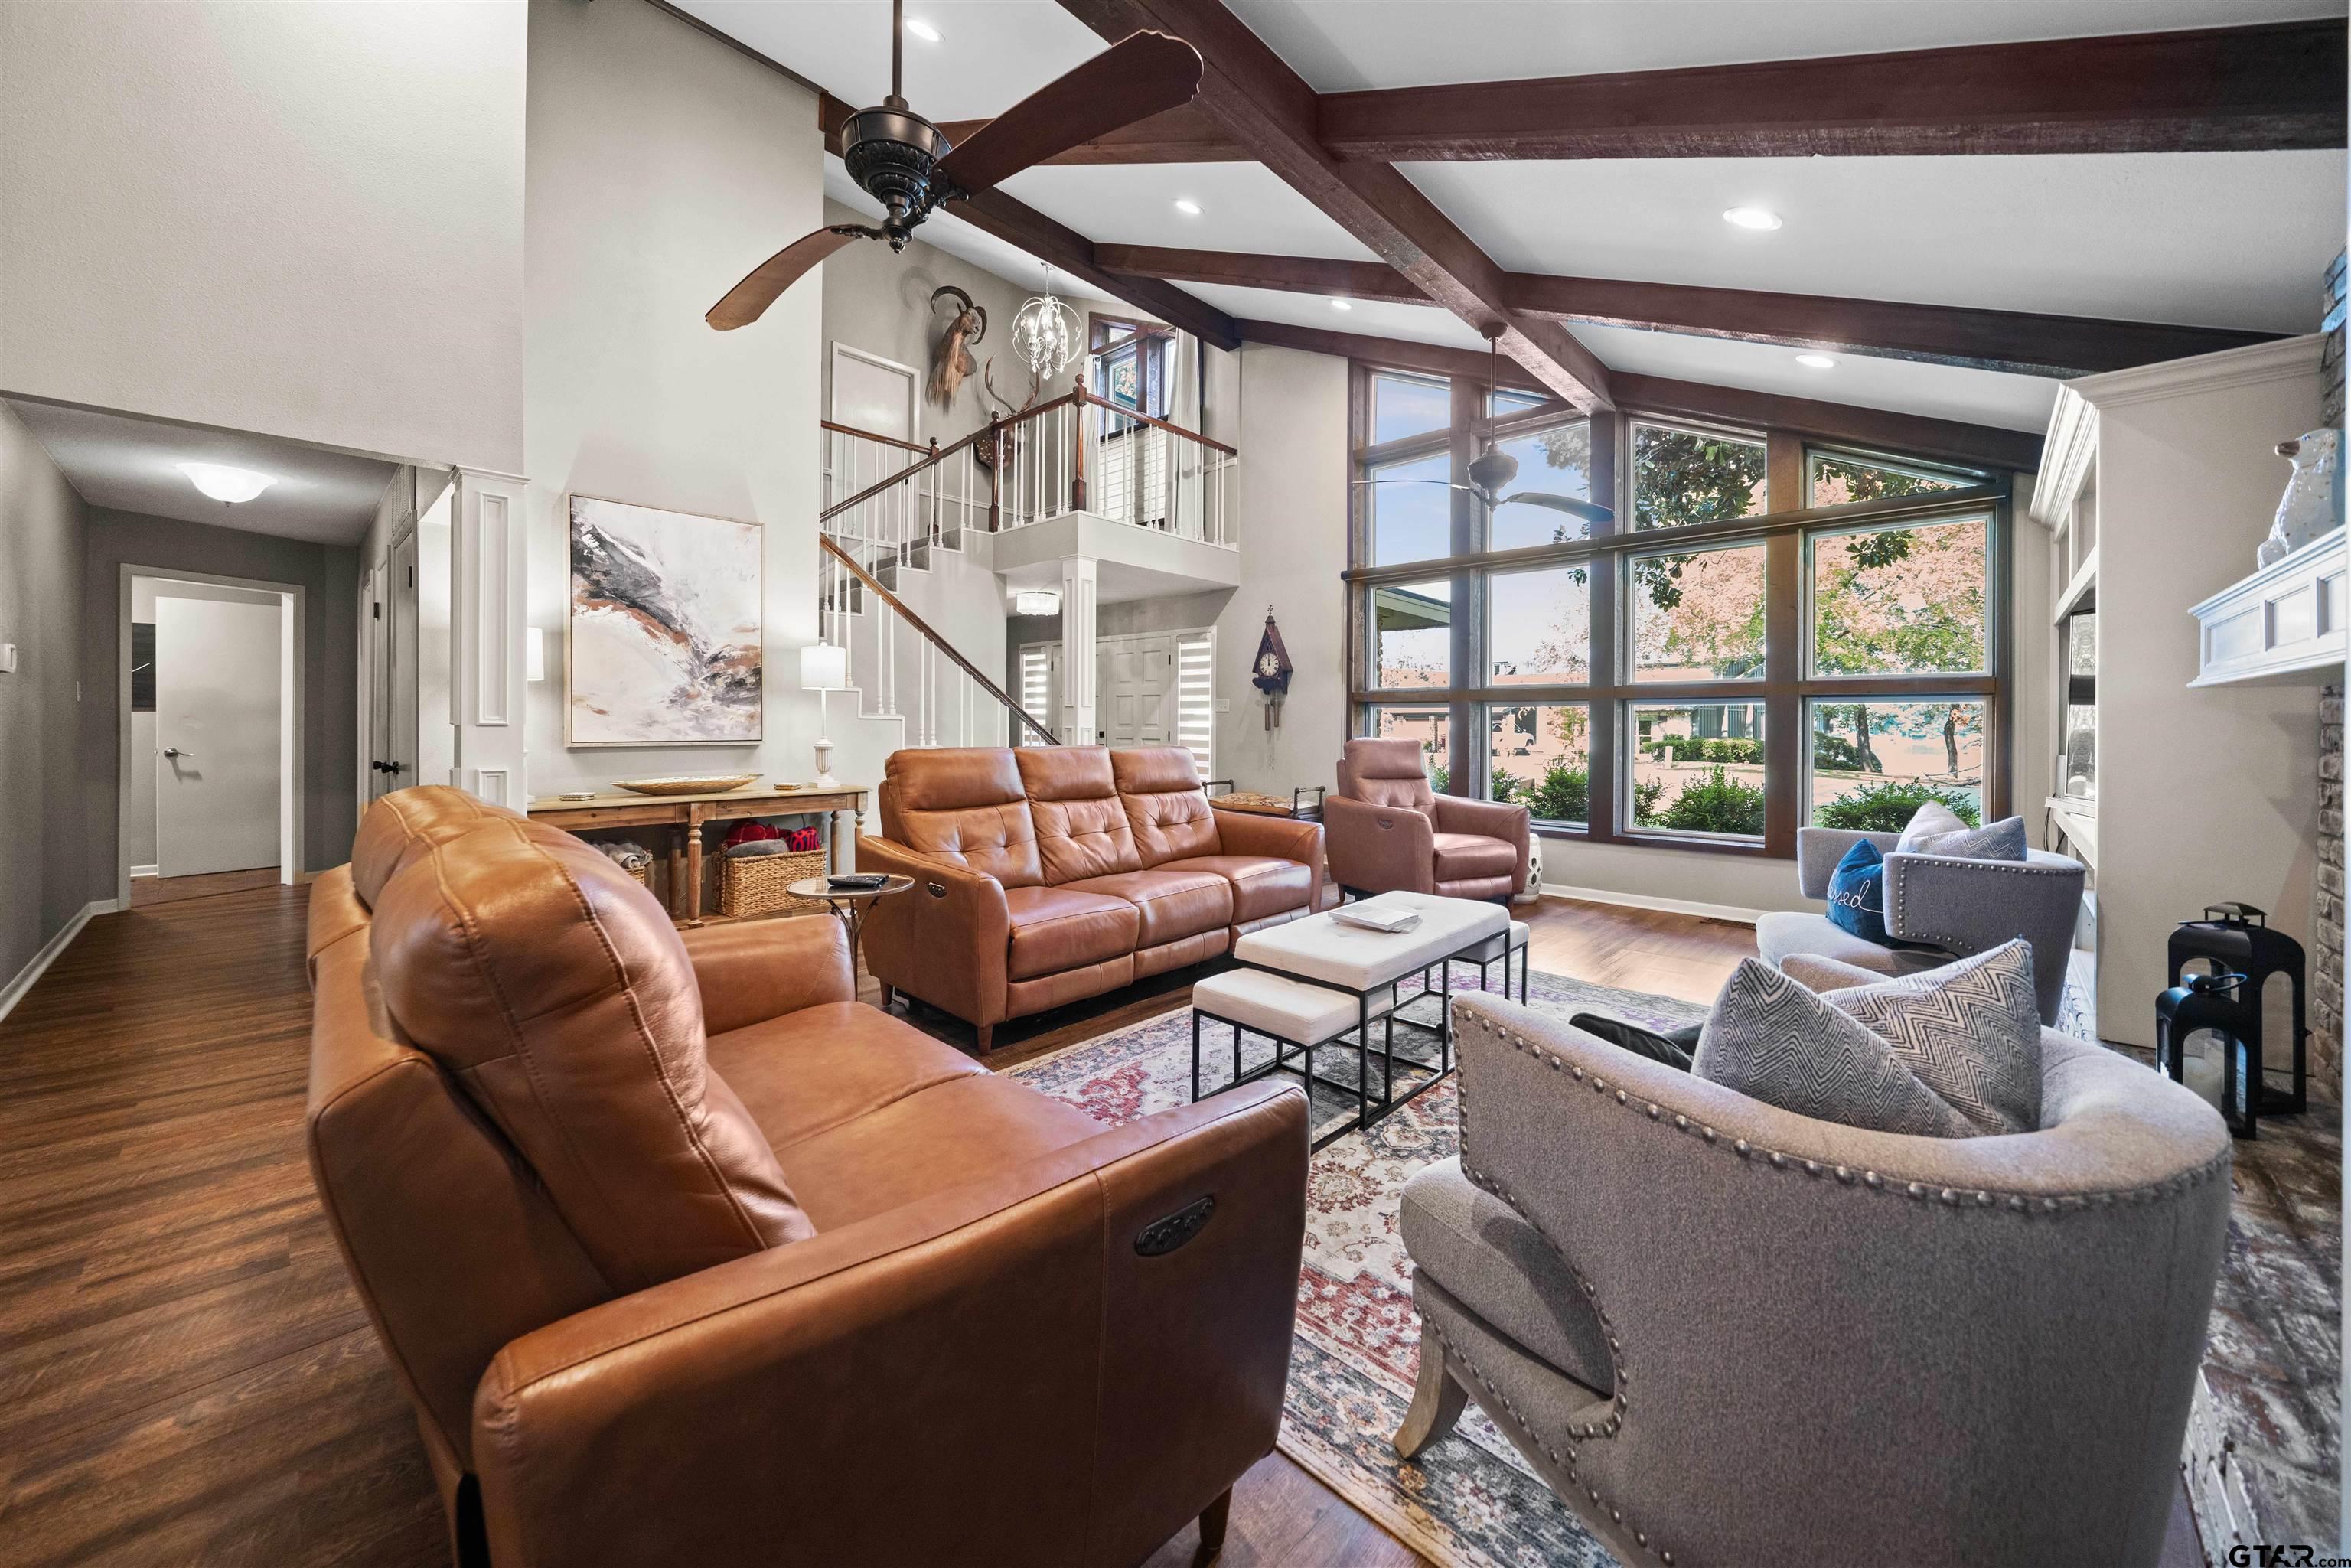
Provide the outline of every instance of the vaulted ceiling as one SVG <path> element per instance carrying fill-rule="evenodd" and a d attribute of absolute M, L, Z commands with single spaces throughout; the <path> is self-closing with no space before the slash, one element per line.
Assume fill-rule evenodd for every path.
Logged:
<path fill-rule="evenodd" d="M 940 38 L 906 40 L 905 92 L 917 112 L 942 123 L 984 120 L 1138 26 L 1186 37 L 1207 64 L 1196 102 L 1007 180 L 997 193 L 932 217 L 923 237 L 1016 281 L 1039 277 L 1037 256 L 1217 341 L 1341 331 L 1468 349 L 1493 321 L 1525 377 L 1582 404 L 1611 403 L 1616 377 L 1667 377 L 2025 431 L 2043 425 L 2058 377 L 2315 329 L 2319 279 L 2345 235 L 2343 0 L 908 0 Z M 676 8 L 852 105 L 880 101 L 889 80 L 887 0 L 674 0 Z M 1767 209 L 1783 226 L 1756 234 L 1723 221 L 1738 206 Z M 877 212 L 831 158 L 828 192 Z M 1803 350 L 1827 350 L 1833 369 L 1798 364 Z"/>

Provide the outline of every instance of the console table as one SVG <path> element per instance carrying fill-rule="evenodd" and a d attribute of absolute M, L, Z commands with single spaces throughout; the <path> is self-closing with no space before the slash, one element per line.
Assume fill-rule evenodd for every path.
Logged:
<path fill-rule="evenodd" d="M 540 797 L 528 802 L 527 815 L 569 831 L 628 828 L 665 828 L 671 831 L 670 865 L 671 913 L 681 925 L 692 926 L 703 924 L 703 827 L 711 822 L 848 810 L 854 814 L 862 833 L 867 790 L 860 786 L 828 789 L 746 789 L 722 792 L 654 796 L 619 791 L 580 799 Z"/>

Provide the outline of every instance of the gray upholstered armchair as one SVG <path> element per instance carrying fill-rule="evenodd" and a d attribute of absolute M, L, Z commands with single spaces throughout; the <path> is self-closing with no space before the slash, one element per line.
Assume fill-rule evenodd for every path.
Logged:
<path fill-rule="evenodd" d="M 2157 1560 L 2177 1486 L 2181 1443 L 2229 1218 L 2230 1139 L 2220 1118 L 2196 1095 L 2122 1055 L 2044 1030 L 2043 1126 L 2031 1134 L 1947 1140 L 1870 1133 L 1796 1115 L 1600 1041 L 1556 1019 L 1488 996 L 1454 1001 L 1462 1087 L 1461 1154 L 1413 1177 L 1401 1211 L 1422 1330 L 1419 1388 L 1396 1445 L 1407 1457 L 1443 1435 L 1473 1399 L 1624 1563 L 1868 1568 L 2051 1563 L 2142 1568 Z"/>
<path fill-rule="evenodd" d="M 1889 935 L 1911 946 L 1892 949 L 1855 937 L 1818 913 L 1767 913 L 1757 923 L 1757 944 L 1762 958 L 1775 966 L 1792 955 L 1818 956 L 1874 971 L 1879 978 L 1935 967 L 2022 936 L 2032 945 L 2041 1019 L 2045 1025 L 2057 1020 L 2068 958 L 2082 904 L 2085 867 L 2070 858 L 2034 850 L 2021 862 L 1894 852 L 1898 834 L 1805 827 L 1797 833 L 1797 869 L 1803 897 L 1825 900 L 1834 868 L 1855 842 L 1866 839 L 1886 853 L 1885 916 Z"/>

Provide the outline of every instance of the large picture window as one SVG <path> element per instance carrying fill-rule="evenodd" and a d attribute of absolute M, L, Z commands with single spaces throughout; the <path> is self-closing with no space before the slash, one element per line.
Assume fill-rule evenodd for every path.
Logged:
<path fill-rule="evenodd" d="M 1614 842 L 1788 857 L 1800 825 L 1896 829 L 1929 799 L 1977 821 L 2008 810 L 2002 757 L 2005 479 L 1891 452 L 1812 448 L 1795 433 L 1604 411 L 1589 418 L 1538 394 L 1358 367 L 1353 539 L 1348 580 L 1353 734 L 1407 735 L 1422 743 L 1437 789 L 1526 805 L 1541 830 Z M 1495 504 L 1467 486 L 1472 463 L 1489 444 L 1519 465 L 1501 490 L 1597 501 L 1614 514 L 1598 521 L 1540 504 Z"/>

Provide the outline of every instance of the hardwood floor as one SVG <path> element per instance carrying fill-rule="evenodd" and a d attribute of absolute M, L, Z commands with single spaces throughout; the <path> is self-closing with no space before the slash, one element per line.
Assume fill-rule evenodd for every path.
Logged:
<path fill-rule="evenodd" d="M 276 885 L 279 880 L 279 868 L 270 867 L 169 877 L 141 877 L 131 880 L 131 907 L 137 909 Z"/>
<path fill-rule="evenodd" d="M 13 1568 L 65 1565 L 413 1568 L 447 1562 L 440 1515 L 409 1408 L 353 1296 L 313 1195 L 301 1141 L 309 1004 L 301 960 L 306 889 L 272 885 L 96 918 L 0 1027 L 0 1562 Z M 1746 928 L 1669 915 L 1550 902 L 1532 919 L 1535 967 L 1704 1001 L 1753 942 Z M 1223 1568 L 1408 1568 L 1423 1560 L 1278 1452 L 1256 1465 L 1237 1489 Z M 1071 1009 L 999 1030 L 998 1067 L 1184 1003 L 1189 986 L 1180 978 L 1149 993 Z M 1192 1563 L 1196 1541 L 1187 1527 L 1151 1559 L 1150 1568 Z M 914 1021 L 961 1044 L 960 1026 L 925 1013 Z"/>

